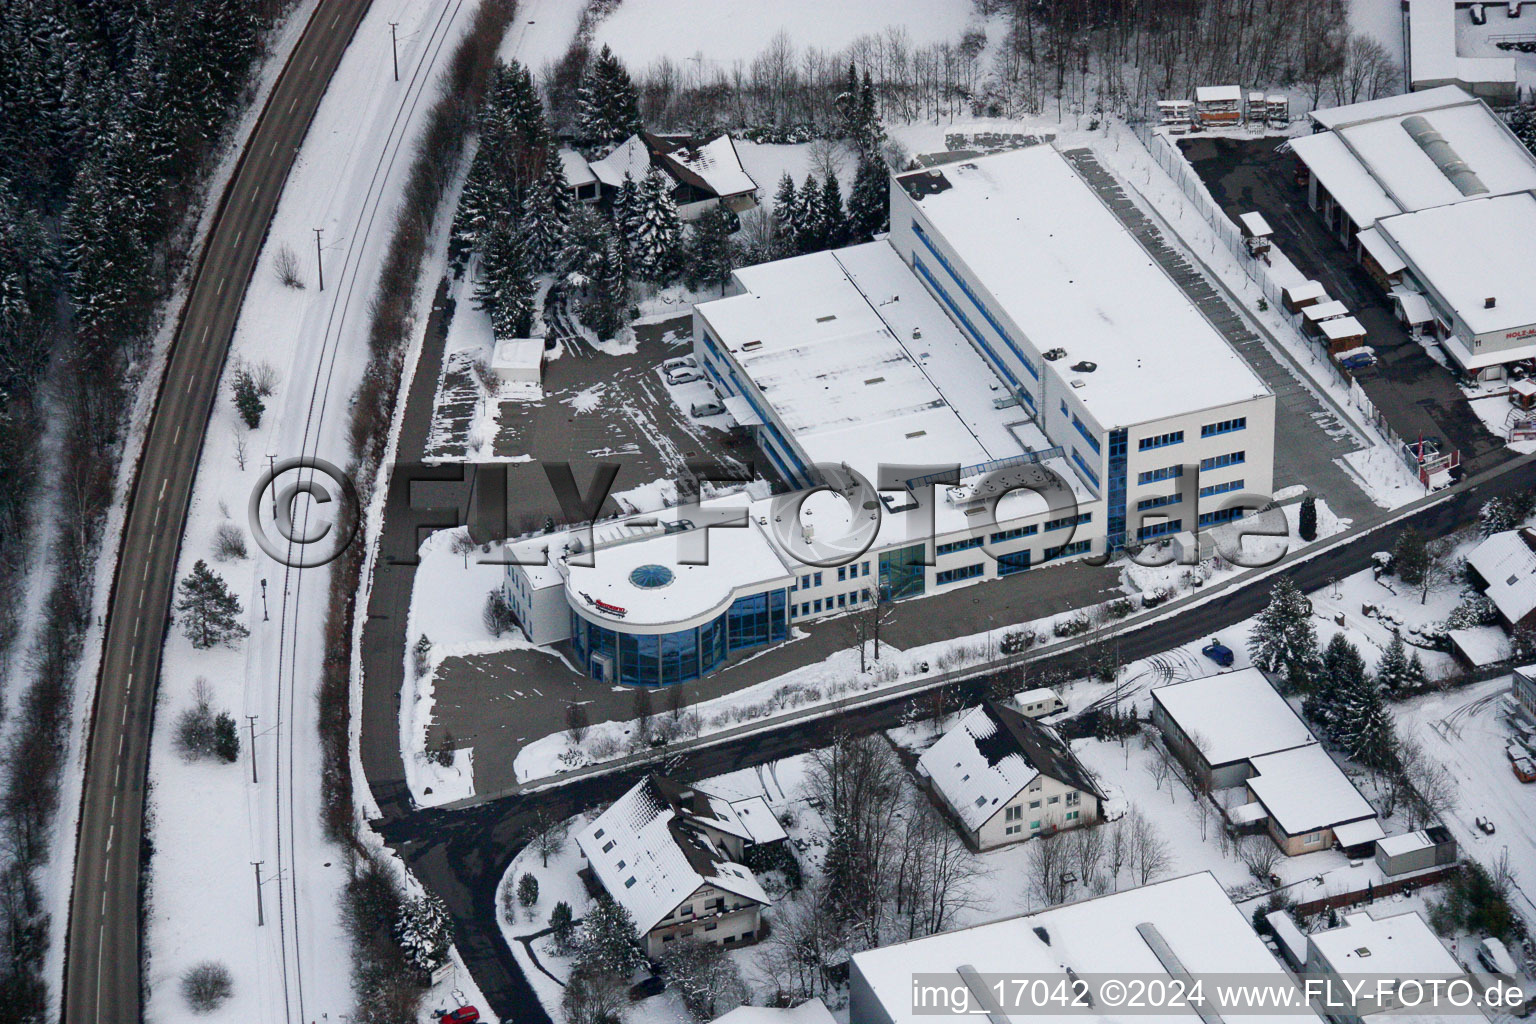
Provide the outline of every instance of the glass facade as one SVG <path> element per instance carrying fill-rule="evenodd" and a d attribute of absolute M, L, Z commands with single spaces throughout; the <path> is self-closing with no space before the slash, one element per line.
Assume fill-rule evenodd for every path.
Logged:
<path fill-rule="evenodd" d="M 887 588 L 886 598 L 892 601 L 923 594 L 925 590 L 925 544 L 919 544 L 881 553 L 880 560 L 879 579 L 882 587 Z"/>
<path fill-rule="evenodd" d="M 699 627 L 652 635 L 625 634 L 591 622 L 572 611 L 572 644 L 579 664 L 595 679 L 637 686 L 661 686 L 690 681 L 715 670 L 727 659 L 727 654 L 787 638 L 787 593 L 782 589 L 737 599 L 724 613 Z"/>

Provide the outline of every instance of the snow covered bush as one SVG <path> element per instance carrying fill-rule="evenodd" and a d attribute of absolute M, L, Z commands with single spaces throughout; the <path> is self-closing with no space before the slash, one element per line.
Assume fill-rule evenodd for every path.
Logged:
<path fill-rule="evenodd" d="M 1449 615 L 1441 628 L 1447 630 L 1463 629 L 1496 624 L 1499 620 L 1497 608 L 1486 595 L 1478 592 L 1473 592 L 1465 595 L 1459 604 Z"/>
<path fill-rule="evenodd" d="M 673 944 L 663 953 L 662 964 L 670 986 L 680 995 L 687 1009 L 701 1021 L 710 1021 L 746 1002 L 748 994 L 739 970 L 723 945 L 686 938 Z"/>
<path fill-rule="evenodd" d="M 215 532 L 213 553 L 216 560 L 220 562 L 245 559 L 248 554 L 242 531 L 232 523 L 224 523 L 219 526 Z"/>
<path fill-rule="evenodd" d="M 205 961 L 190 968 L 181 976 L 181 992 L 190 1010 L 198 1014 L 206 1014 L 218 1009 L 233 993 L 232 977 L 227 967 L 220 963 L 212 961 Z"/>

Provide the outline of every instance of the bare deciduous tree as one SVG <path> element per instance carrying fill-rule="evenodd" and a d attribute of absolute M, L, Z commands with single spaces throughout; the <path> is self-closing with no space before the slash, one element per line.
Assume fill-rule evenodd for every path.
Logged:
<path fill-rule="evenodd" d="M 1027 869 L 1028 895 L 1034 905 L 1042 909 L 1065 902 L 1069 884 L 1064 878 L 1071 869 L 1071 842 L 1066 834 L 1052 831 L 1038 836 L 1028 842 Z"/>
<path fill-rule="evenodd" d="M 568 736 L 573 744 L 580 744 L 587 734 L 590 726 L 589 714 L 584 703 L 573 701 L 567 704 L 565 711 L 565 722 Z"/>
<path fill-rule="evenodd" d="M 1282 853 L 1274 842 L 1266 835 L 1249 835 L 1241 838 L 1237 844 L 1238 856 L 1256 879 L 1268 883 Z"/>
<path fill-rule="evenodd" d="M 283 286 L 296 289 L 303 289 L 305 285 L 300 269 L 297 255 L 291 246 L 283 242 L 278 248 L 273 258 L 274 273 Z"/>
<path fill-rule="evenodd" d="M 1138 885 L 1146 885 L 1172 867 L 1172 858 L 1166 842 L 1152 821 L 1141 814 L 1140 810 L 1131 810 L 1131 840 L 1133 856 L 1133 868 Z"/>

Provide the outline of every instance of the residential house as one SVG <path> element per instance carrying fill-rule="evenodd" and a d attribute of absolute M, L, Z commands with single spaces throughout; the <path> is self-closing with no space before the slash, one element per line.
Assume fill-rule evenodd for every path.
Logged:
<path fill-rule="evenodd" d="M 1496 608 L 1503 625 L 1511 631 L 1520 626 L 1536 627 L 1536 530 L 1529 527 L 1492 534 L 1467 555 L 1467 565 L 1474 572 L 1483 591 Z"/>
<path fill-rule="evenodd" d="M 835 1024 L 835 1018 L 820 998 L 814 997 L 793 1007 L 741 1006 L 715 1019 L 714 1024 Z"/>
<path fill-rule="evenodd" d="M 610 200 L 621 186 L 626 175 L 639 183 L 653 166 L 666 174 L 673 184 L 671 194 L 682 220 L 693 220 L 715 205 L 723 205 L 734 212 L 741 213 L 757 205 L 758 185 L 743 168 L 733 140 L 725 133 L 705 141 L 689 136 L 663 136 L 642 132 L 627 139 L 608 155 L 586 165 L 603 197 Z M 568 182 L 576 179 L 568 165 L 566 170 Z"/>
<path fill-rule="evenodd" d="M 1513 674 L 1512 691 L 1517 711 L 1531 722 L 1536 722 L 1536 663 L 1516 668 Z"/>
<path fill-rule="evenodd" d="M 1160 729 L 1165 745 L 1224 811 L 1230 824 L 1253 831 L 1264 830 L 1288 857 L 1328 849 L 1336 843 L 1347 850 L 1369 853 L 1370 844 L 1384 835 L 1373 807 L 1321 746 L 1306 725 L 1260 671 L 1250 668 L 1153 689 L 1152 722 Z"/>
<path fill-rule="evenodd" d="M 595 203 L 599 197 L 599 183 L 589 164 L 578 152 L 568 147 L 563 147 L 557 151 L 566 184 L 578 201 L 590 203 Z"/>
<path fill-rule="evenodd" d="M 969 712 L 919 759 L 918 772 L 957 823 L 966 841 L 974 849 L 985 850 L 1028 839 L 1040 834 L 1097 822 L 1100 818 L 1102 796 L 1093 779 L 1055 730 L 1000 703 L 989 701 Z"/>
<path fill-rule="evenodd" d="M 853 954 L 849 980 L 849 1024 L 928 1024 L 936 1014 L 957 1014 L 958 999 L 944 1005 L 931 1001 L 952 992 L 970 1003 L 970 1012 L 995 1005 L 997 979 L 1046 980 L 1046 990 L 1072 992 L 1074 980 L 1095 975 L 1134 978 L 1173 989 L 1174 977 L 1225 975 L 1285 985 L 1290 978 L 1210 872 L 1202 872 L 1003 920 L 942 933 Z M 1125 1024 L 1146 1019 L 1144 1011 L 1100 1004 L 1091 1009 L 1054 1011 L 1015 1003 L 1010 981 L 1004 1011 L 987 1014 L 994 1021 L 1094 1019 L 1102 1024 Z M 1187 1000 L 1158 1006 L 1155 1016 L 1164 1024 L 1199 1024 L 1221 1019 L 1206 1008 Z M 1310 1009 L 1244 1012 L 1242 1024 L 1318 1024 Z"/>
<path fill-rule="evenodd" d="M 642 779 L 578 834 L 576 841 L 589 866 L 584 871 L 633 917 L 638 938 L 649 957 L 658 958 L 667 944 L 685 936 L 726 945 L 755 942 L 762 928 L 761 913 L 771 902 L 749 868 L 740 863 L 745 848 L 756 843 L 755 834 L 774 842 L 783 838 L 782 829 L 757 820 L 762 808 L 748 806 L 749 827 L 737 806 L 751 801 L 730 802 L 658 774 Z"/>

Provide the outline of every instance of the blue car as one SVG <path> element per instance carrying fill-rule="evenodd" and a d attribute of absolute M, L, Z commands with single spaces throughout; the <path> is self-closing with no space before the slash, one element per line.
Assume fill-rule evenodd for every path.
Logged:
<path fill-rule="evenodd" d="M 1211 643 L 1202 648 L 1202 654 L 1213 661 L 1219 666 L 1224 668 L 1231 667 L 1234 662 L 1234 655 L 1232 650 L 1214 639 Z"/>

